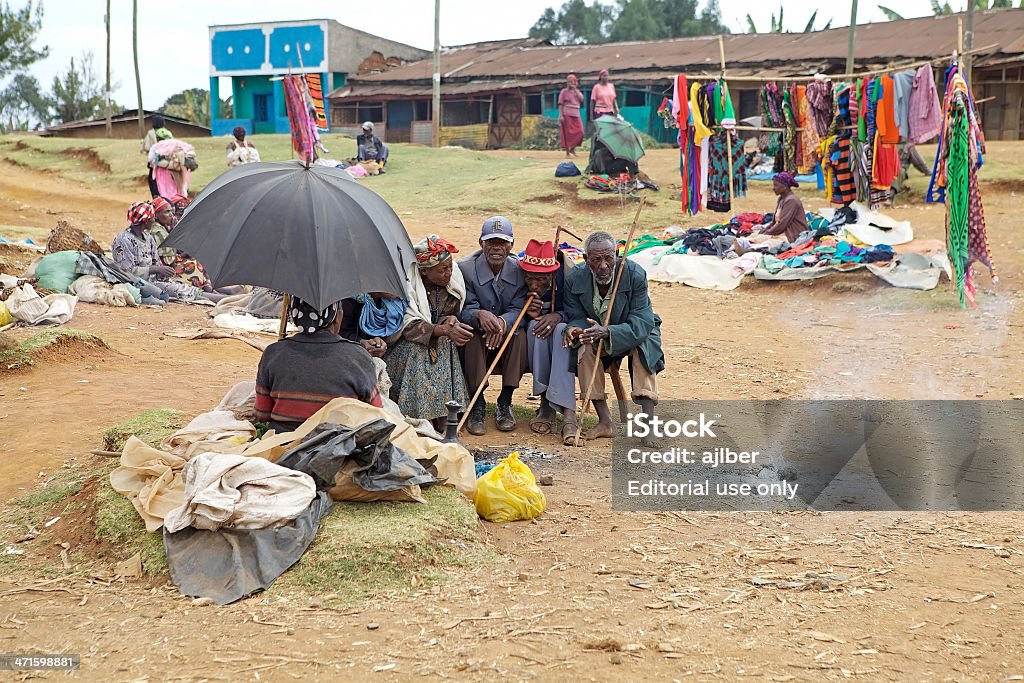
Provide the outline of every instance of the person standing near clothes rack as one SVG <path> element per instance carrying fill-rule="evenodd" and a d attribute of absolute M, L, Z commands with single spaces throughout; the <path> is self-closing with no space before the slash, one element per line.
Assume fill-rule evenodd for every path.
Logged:
<path fill-rule="evenodd" d="M 590 102 L 589 120 L 593 121 L 603 116 L 619 116 L 619 108 L 617 102 L 615 86 L 609 80 L 609 73 L 607 69 L 600 69 L 598 76 L 598 82 L 592 87 Z"/>

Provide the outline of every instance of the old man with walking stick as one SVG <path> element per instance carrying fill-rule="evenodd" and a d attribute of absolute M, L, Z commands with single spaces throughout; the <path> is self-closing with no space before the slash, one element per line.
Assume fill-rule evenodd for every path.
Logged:
<path fill-rule="evenodd" d="M 574 267 L 565 279 L 564 306 L 569 321 L 564 336 L 565 345 L 572 348 L 585 409 L 587 400 L 592 400 L 599 422 L 585 434 L 587 440 L 613 437 L 613 427 L 605 391 L 604 370 L 627 357 L 631 383 L 631 397 L 647 415 L 653 415 L 658 399 L 657 374 L 665 368 L 660 329 L 661 319 L 653 310 L 649 296 L 646 274 L 642 267 L 624 257 L 617 259 L 617 245 L 613 236 L 606 232 L 594 232 L 585 240 L 585 262 Z"/>
<path fill-rule="evenodd" d="M 477 389 L 463 421 L 469 434 L 482 435 L 486 433 L 485 401 L 481 395 L 491 373 L 502 374 L 502 388 L 497 400 L 495 422 L 500 431 L 512 431 L 516 424 L 511 408 L 512 396 L 528 367 L 526 335 L 523 320 L 528 294 L 518 260 L 510 254 L 514 241 L 511 221 L 502 216 L 493 216 L 483 223 L 479 243 L 481 248 L 458 262 L 466 284 L 466 300 L 458 319 L 473 328 L 473 337 L 462 349 L 463 366 L 467 387 Z"/>

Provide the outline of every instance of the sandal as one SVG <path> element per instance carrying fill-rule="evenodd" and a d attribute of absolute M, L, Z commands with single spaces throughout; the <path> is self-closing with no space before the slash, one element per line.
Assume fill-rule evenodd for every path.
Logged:
<path fill-rule="evenodd" d="M 563 423 L 561 433 L 563 445 L 568 446 L 575 446 L 577 442 L 575 438 L 578 424 L 574 422 Z M 585 437 L 581 432 L 579 443 L 581 447 L 585 442 Z"/>
<path fill-rule="evenodd" d="M 546 435 L 551 433 L 554 427 L 555 421 L 555 415 L 553 414 L 549 417 L 541 416 L 539 409 L 537 415 L 530 421 L 530 427 L 533 432 L 540 435 Z"/>

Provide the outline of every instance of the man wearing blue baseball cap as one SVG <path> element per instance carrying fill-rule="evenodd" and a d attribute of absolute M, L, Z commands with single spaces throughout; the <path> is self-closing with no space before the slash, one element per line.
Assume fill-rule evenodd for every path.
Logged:
<path fill-rule="evenodd" d="M 509 335 L 513 337 L 494 371 L 502 377 L 502 388 L 496 404 L 495 420 L 499 431 L 512 431 L 516 424 L 511 408 L 512 396 L 528 367 L 526 334 L 522 323 L 513 329 L 527 298 L 525 282 L 517 259 L 510 255 L 514 241 L 512 222 L 502 216 L 493 216 L 483 223 L 479 243 L 481 248 L 458 262 L 467 288 L 466 300 L 458 319 L 474 328 L 473 338 L 461 349 L 464 373 L 468 391 L 472 394 L 482 384 L 487 382 L 486 372 L 498 349 Z M 467 432 L 474 435 L 483 435 L 486 431 L 485 401 L 482 395 L 475 404 L 469 407 L 470 415 L 466 423 Z"/>

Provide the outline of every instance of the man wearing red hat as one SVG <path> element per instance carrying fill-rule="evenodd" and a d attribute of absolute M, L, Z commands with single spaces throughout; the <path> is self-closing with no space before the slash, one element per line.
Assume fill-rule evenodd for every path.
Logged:
<path fill-rule="evenodd" d="M 563 310 L 562 297 L 564 286 L 564 258 L 551 241 L 539 241 L 531 238 L 519 262 L 528 292 L 538 295 L 525 313 L 530 320 L 527 329 L 529 367 L 533 377 L 533 393 L 541 396 L 541 404 L 530 426 L 538 434 L 550 433 L 555 423 L 556 411 L 562 414 L 564 422 L 562 432 L 563 443 L 571 444 L 577 428 L 575 409 L 575 376 L 570 370 L 570 350 L 561 343 L 568 319 Z"/>

